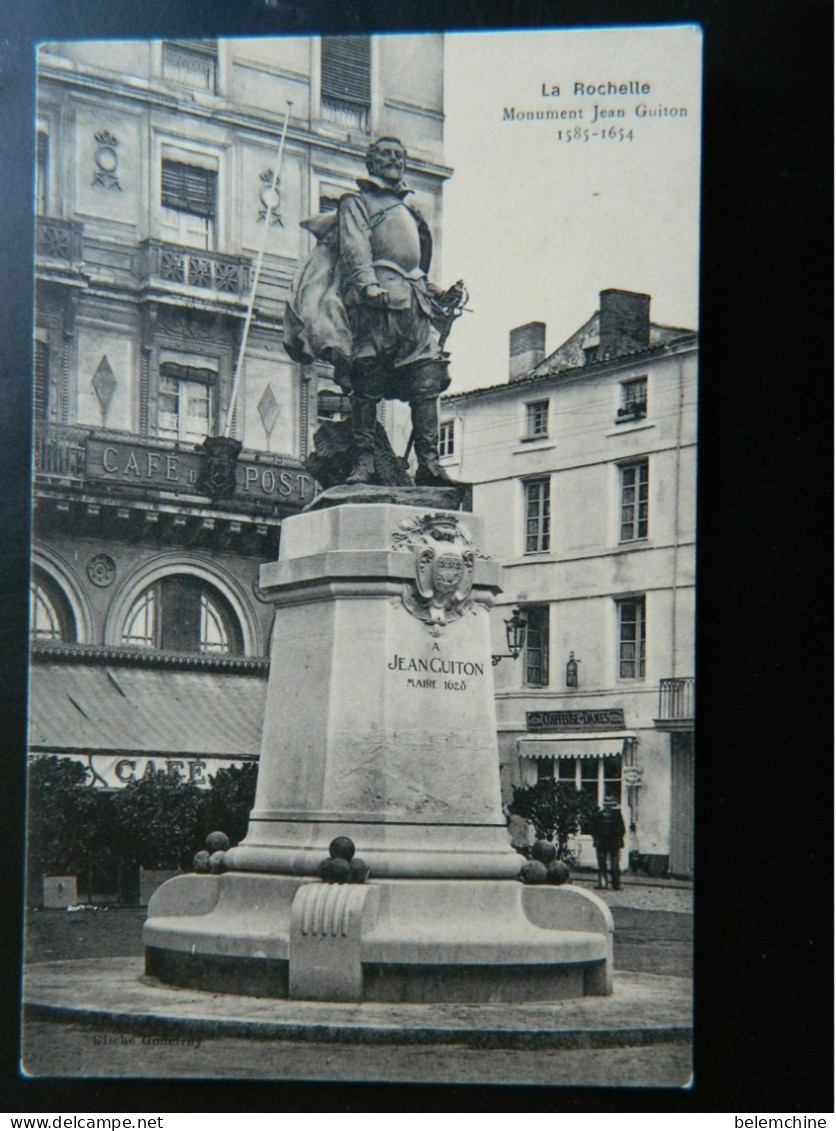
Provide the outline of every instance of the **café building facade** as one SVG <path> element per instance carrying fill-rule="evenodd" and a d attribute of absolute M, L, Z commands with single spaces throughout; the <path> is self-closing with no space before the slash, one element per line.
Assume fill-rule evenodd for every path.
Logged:
<path fill-rule="evenodd" d="M 97 787 L 116 790 L 152 769 L 174 770 L 202 787 L 222 767 L 258 757 L 273 611 L 258 592 L 258 567 L 277 557 L 283 520 L 311 501 L 319 488 L 304 466 L 317 425 L 346 411 L 328 367 L 295 365 L 282 348 L 283 314 L 294 276 L 313 245 L 300 220 L 332 209 L 365 170 L 363 158 L 373 136 L 398 134 L 408 148 L 415 200 L 436 232 L 441 223 L 442 160 L 442 36 L 45 43 L 38 51 L 34 356 L 34 497 L 31 596 L 30 757 L 57 755 L 83 761 Z"/>

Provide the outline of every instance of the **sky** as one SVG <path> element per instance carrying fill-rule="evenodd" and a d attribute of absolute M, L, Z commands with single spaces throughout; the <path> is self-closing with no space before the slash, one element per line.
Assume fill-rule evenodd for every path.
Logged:
<path fill-rule="evenodd" d="M 599 291 L 613 287 L 650 293 L 652 321 L 696 329 L 698 322 L 701 33 L 693 26 L 657 28 L 451 34 L 445 35 L 445 161 L 455 172 L 444 188 L 441 280 L 447 285 L 462 277 L 469 291 L 471 312 L 459 318 L 450 337 L 452 393 L 507 380 L 509 330 L 532 320 L 546 323 L 546 353 L 553 351 L 596 311 Z M 510 111 L 564 111 L 567 118 L 546 120 L 503 121 Z M 628 92 L 575 93 L 578 81 L 586 88 L 627 84 Z M 624 117 L 601 118 L 601 110 L 623 111 Z M 638 117 L 640 107 L 669 113 Z M 615 129 L 615 137 L 600 137 L 602 129 Z"/>

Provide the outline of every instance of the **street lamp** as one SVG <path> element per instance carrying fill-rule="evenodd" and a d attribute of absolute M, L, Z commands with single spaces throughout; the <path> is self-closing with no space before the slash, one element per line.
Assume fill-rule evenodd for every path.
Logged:
<path fill-rule="evenodd" d="M 508 652 L 504 654 L 492 654 L 492 666 L 497 666 L 501 659 L 508 658 L 517 659 L 525 646 L 526 631 L 528 622 L 525 614 L 521 612 L 519 608 L 513 608 L 511 617 L 504 621 L 505 627 Z"/>

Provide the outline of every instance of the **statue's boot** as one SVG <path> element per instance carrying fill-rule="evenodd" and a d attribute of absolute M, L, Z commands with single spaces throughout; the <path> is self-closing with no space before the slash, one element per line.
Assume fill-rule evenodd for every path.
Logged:
<path fill-rule="evenodd" d="M 415 486 L 460 486 L 449 477 L 439 463 L 438 446 L 438 412 L 437 397 L 424 398 L 411 401 L 412 420 L 415 450 L 418 462 L 418 466 L 415 477 Z"/>
<path fill-rule="evenodd" d="M 352 394 L 352 428 L 355 453 L 355 462 L 351 473 L 346 480 L 346 484 L 370 484 L 375 482 L 374 442 L 377 403 L 374 399 Z"/>

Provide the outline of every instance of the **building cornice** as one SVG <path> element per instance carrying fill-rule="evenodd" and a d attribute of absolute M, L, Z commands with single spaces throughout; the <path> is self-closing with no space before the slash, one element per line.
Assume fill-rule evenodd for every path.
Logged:
<path fill-rule="evenodd" d="M 153 108 L 201 119 L 208 123 L 250 132 L 274 145 L 282 130 L 284 112 L 256 111 L 246 112 L 236 107 L 221 95 L 206 95 L 200 100 L 187 101 L 151 81 L 102 71 L 49 54 L 48 61 L 41 55 L 38 71 L 40 84 L 50 81 L 111 98 L 117 97 L 129 102 L 148 103 Z M 342 157 L 355 157 L 363 165 L 369 141 L 367 136 L 355 142 L 345 136 L 330 138 L 291 120 L 287 132 L 287 144 L 333 153 Z M 410 170 L 414 173 L 445 180 L 452 176 L 453 168 L 410 154 Z M 414 112 L 434 118 L 437 112 L 415 106 Z"/>
<path fill-rule="evenodd" d="M 572 367 L 549 373 L 532 374 L 520 379 L 443 396 L 443 403 L 452 404 L 462 400 L 491 395 L 499 397 L 509 393 L 514 395 L 523 390 L 539 389 L 551 383 L 567 384 L 618 371 L 628 367 L 632 368 L 653 361 L 682 354 L 696 352 L 698 348 L 698 332 L 693 332 L 674 341 L 601 361 Z"/>
<path fill-rule="evenodd" d="M 181 671 L 202 671 L 235 673 L 266 678 L 269 672 L 269 663 L 268 659 L 194 653 L 178 653 L 136 648 L 33 642 L 31 648 L 32 662 L 52 662 L 94 665 L 118 664 L 136 667 L 174 669 Z"/>

